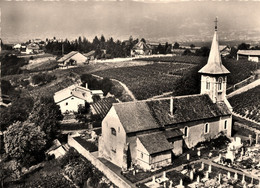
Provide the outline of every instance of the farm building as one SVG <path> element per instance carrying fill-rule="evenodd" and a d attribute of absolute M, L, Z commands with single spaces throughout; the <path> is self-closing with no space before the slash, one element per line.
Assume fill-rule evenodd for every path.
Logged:
<path fill-rule="evenodd" d="M 182 153 L 184 145 L 191 148 L 197 145 L 198 143 L 218 137 L 222 133 L 230 137 L 232 126 L 232 117 L 231 113 L 232 109 L 226 98 L 226 83 L 229 72 L 222 64 L 219 48 L 217 32 L 217 26 L 216 26 L 210 53 L 207 64 L 198 72 L 201 74 L 201 94 L 145 100 L 121 103 L 114 104 L 102 122 L 102 135 L 99 139 L 99 156 L 105 158 L 123 169 L 127 169 L 133 164 L 137 164 L 142 168 L 148 170 L 154 169 L 171 164 L 174 157 Z"/>
<path fill-rule="evenodd" d="M 219 50 L 222 57 L 224 57 L 230 54 L 231 50 L 231 47 L 226 45 L 219 45 Z"/>
<path fill-rule="evenodd" d="M 151 46 L 150 46 L 144 42 L 143 41 L 139 41 L 132 49 L 131 52 L 131 56 L 142 55 L 150 55 L 152 54 L 152 50 Z"/>
<path fill-rule="evenodd" d="M 90 61 L 95 59 L 95 51 L 93 50 L 85 54 L 83 54 L 83 55 L 88 58 L 89 62 Z"/>
<path fill-rule="evenodd" d="M 88 62 L 88 58 L 80 53 L 76 51 L 71 51 L 71 52 L 65 55 L 57 61 L 59 66 L 59 67 L 64 68 L 68 68 L 68 66 L 74 66 L 83 65 L 87 63 Z"/>
<path fill-rule="evenodd" d="M 260 50 L 238 50 L 237 55 L 237 59 L 238 61 L 241 56 L 243 57 L 247 57 L 248 59 L 248 61 L 259 62 L 260 54 Z"/>
<path fill-rule="evenodd" d="M 69 86 L 69 87 L 59 91 L 54 94 L 54 100 L 57 105 L 59 105 L 62 113 L 75 112 L 77 112 L 80 105 L 81 106 L 85 106 L 85 104 L 86 102 L 91 103 L 93 102 L 93 97 L 98 96 L 99 98 L 103 98 L 103 91 L 101 90 L 92 90 L 88 89 L 87 85 L 84 87 L 77 85 L 71 85 L 73 86 Z"/>

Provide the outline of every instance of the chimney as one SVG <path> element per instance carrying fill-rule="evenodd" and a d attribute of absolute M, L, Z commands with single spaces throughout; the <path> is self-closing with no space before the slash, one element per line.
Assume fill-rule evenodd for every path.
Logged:
<path fill-rule="evenodd" d="M 88 83 L 86 83 L 85 86 L 88 90 Z"/>
<path fill-rule="evenodd" d="M 173 97 L 171 97 L 170 102 L 170 116 L 173 116 Z"/>

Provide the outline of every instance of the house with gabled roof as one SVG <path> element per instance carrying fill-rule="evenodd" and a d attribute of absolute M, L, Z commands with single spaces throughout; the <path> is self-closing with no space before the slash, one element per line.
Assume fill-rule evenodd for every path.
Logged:
<path fill-rule="evenodd" d="M 71 51 L 71 52 L 67 54 L 62 57 L 57 61 L 59 66 L 59 67 L 64 68 L 68 68 L 70 66 L 74 66 L 83 65 L 87 63 L 88 63 L 88 57 L 87 57 L 79 52 L 77 51 Z"/>
<path fill-rule="evenodd" d="M 72 85 L 55 93 L 54 96 L 54 100 L 57 105 L 59 105 L 62 113 L 75 112 L 77 112 L 80 105 L 81 106 L 85 106 L 85 103 L 93 103 L 93 96 L 98 96 L 101 98 L 103 98 L 103 91 L 101 90 L 90 90 L 86 83 L 86 87 L 83 87 L 79 85 Z"/>
<path fill-rule="evenodd" d="M 260 54 L 260 50 L 238 50 L 237 55 L 237 60 L 239 60 L 239 58 L 243 57 L 247 57 L 248 59 L 248 61 L 259 62 Z"/>
<path fill-rule="evenodd" d="M 139 41 L 131 50 L 131 56 L 142 55 L 151 55 L 152 53 L 152 47 L 144 42 L 143 41 Z"/>
<path fill-rule="evenodd" d="M 190 148 L 194 147 L 200 142 L 206 141 L 218 137 L 221 133 L 231 138 L 232 122 L 232 108 L 226 98 L 226 90 L 227 76 L 229 72 L 222 64 L 219 48 L 217 30 L 216 24 L 210 53 L 207 64 L 198 72 L 201 74 L 201 90 L 200 94 L 145 100 L 120 103 L 113 104 L 113 105 L 102 122 L 102 134 L 99 140 L 99 156 L 105 158 L 123 169 L 127 169 L 133 164 L 139 165 L 142 168 L 148 170 L 154 169 L 171 164 L 173 158 L 177 155 L 181 154 L 184 146 Z"/>

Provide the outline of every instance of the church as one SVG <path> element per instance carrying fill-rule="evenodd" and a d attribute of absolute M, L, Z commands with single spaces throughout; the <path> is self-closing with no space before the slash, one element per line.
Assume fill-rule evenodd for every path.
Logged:
<path fill-rule="evenodd" d="M 226 98 L 227 75 L 230 73 L 222 64 L 219 48 L 217 29 L 217 24 L 216 24 L 209 57 L 206 65 L 198 72 L 201 76 L 201 90 L 200 94 L 155 99 L 120 103 L 113 104 L 113 105 L 102 122 L 102 135 L 99 139 L 99 157 L 105 158 L 123 169 L 128 169 L 133 163 L 146 170 L 150 170 L 169 165 L 171 164 L 174 157 L 182 154 L 184 146 L 190 148 L 195 147 L 198 143 L 215 138 L 221 133 L 225 134 L 226 136 L 231 137 L 232 123 L 232 108 Z"/>

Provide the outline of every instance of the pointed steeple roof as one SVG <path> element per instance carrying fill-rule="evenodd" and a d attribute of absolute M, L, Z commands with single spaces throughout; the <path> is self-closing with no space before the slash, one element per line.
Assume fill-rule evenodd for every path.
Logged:
<path fill-rule="evenodd" d="M 215 30 L 213 38 L 210 52 L 207 64 L 201 69 L 200 68 L 199 73 L 210 74 L 228 74 L 230 73 L 222 64 L 219 48 L 218 38 L 217 29 L 217 19 L 216 17 L 215 24 Z"/>

